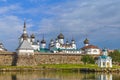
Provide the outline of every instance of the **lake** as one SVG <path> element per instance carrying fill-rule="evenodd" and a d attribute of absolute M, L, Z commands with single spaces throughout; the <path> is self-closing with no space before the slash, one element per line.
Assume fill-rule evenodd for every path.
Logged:
<path fill-rule="evenodd" d="M 49 71 L 49 72 L 42 71 L 40 72 L 0 72 L 0 80 L 120 80 L 120 74 L 118 73 L 112 73 L 114 74 L 108 73 L 87 73 L 73 72 L 66 72 L 58 71 L 60 72 Z"/>

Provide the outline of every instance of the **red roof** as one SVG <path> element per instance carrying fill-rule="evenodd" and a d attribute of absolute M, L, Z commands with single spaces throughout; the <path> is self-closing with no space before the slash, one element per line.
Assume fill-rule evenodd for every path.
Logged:
<path fill-rule="evenodd" d="M 87 45 L 89 46 L 85 46 L 82 48 L 80 48 L 84 50 L 85 49 L 92 49 L 90 48 L 95 49 L 100 49 L 96 46 L 92 45 Z"/>

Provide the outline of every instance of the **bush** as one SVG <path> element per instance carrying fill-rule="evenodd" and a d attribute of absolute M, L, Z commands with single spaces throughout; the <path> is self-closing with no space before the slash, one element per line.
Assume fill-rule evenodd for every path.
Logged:
<path fill-rule="evenodd" d="M 95 62 L 94 58 L 90 55 L 83 55 L 81 59 L 81 62 L 82 60 L 84 64 L 94 64 Z"/>

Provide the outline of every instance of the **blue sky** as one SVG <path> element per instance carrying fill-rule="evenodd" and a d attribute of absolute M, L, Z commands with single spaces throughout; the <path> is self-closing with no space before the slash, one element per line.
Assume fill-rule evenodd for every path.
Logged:
<path fill-rule="evenodd" d="M 25 18 L 27 25 L 27 32 L 30 34 L 35 33 L 37 39 L 41 40 L 44 33 L 44 35 L 48 45 L 51 38 L 55 39 L 57 35 L 61 32 L 65 35 L 65 39 L 67 39 L 70 41 L 73 36 L 75 38 L 78 48 L 79 48 L 83 46 L 83 40 L 87 37 L 90 41 L 90 43 L 98 46 L 101 48 L 106 47 L 111 49 L 115 49 L 120 48 L 120 0 L 0 0 L 0 40 L 8 50 L 13 51 L 17 48 L 18 44 L 18 39 L 22 33 L 24 20 Z"/>

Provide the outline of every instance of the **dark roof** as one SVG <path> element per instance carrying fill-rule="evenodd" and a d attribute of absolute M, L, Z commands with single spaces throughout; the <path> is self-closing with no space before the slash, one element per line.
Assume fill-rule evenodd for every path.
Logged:
<path fill-rule="evenodd" d="M 33 34 L 32 33 L 31 38 L 35 38 L 35 35 Z"/>
<path fill-rule="evenodd" d="M 92 45 L 87 45 L 89 46 L 83 46 L 85 47 L 81 48 L 82 50 L 87 49 L 92 49 L 90 48 L 96 49 L 100 49 L 96 46 Z"/>
<path fill-rule="evenodd" d="M 89 44 L 89 40 L 87 38 L 84 40 L 84 44 Z"/>
<path fill-rule="evenodd" d="M 46 41 L 44 39 L 40 42 L 42 43 L 46 43 Z"/>
<path fill-rule="evenodd" d="M 64 39 L 64 35 L 61 33 L 58 35 L 58 39 Z"/>

